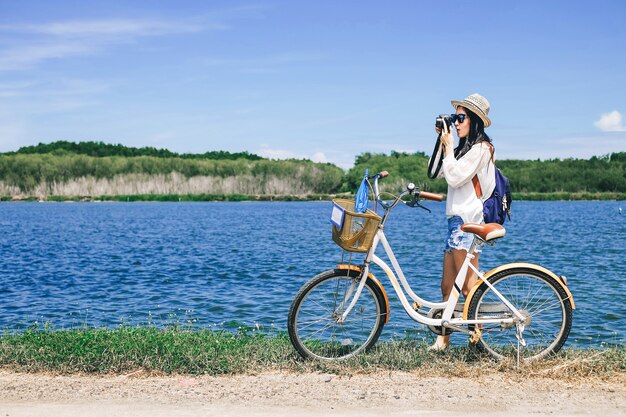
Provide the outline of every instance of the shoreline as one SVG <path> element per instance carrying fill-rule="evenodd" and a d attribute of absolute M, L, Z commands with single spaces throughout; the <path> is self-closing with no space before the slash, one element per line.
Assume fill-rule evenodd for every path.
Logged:
<path fill-rule="evenodd" d="M 7 195 L 0 196 L 0 202 L 305 202 L 324 201 L 329 202 L 336 198 L 353 199 L 354 195 L 350 193 L 340 193 L 336 194 L 288 194 L 268 195 L 246 194 L 143 194 L 121 195 L 85 195 L 63 196 Z M 512 193 L 513 201 L 561 201 L 626 201 L 626 193 L 551 192 L 553 193 Z"/>
<path fill-rule="evenodd" d="M 426 377 L 413 372 L 381 371 L 369 374 L 296 373 L 283 371 L 231 376 L 195 376 L 185 375 L 151 376 L 139 371 L 125 374 L 105 376 L 34 374 L 0 370 L 0 409 L 8 416 L 46 415 L 51 416 L 73 416 L 90 415 L 94 417 L 110 415 L 140 416 L 205 415 L 291 416 L 295 415 L 396 416 L 412 415 L 410 410 L 419 415 L 466 416 L 524 416 L 528 414 L 558 416 L 590 414 L 606 417 L 622 415 L 626 405 L 626 387 L 623 381 L 607 382 L 597 378 L 583 378 L 573 381 L 527 376 L 523 374 L 493 374 L 475 377 Z"/>

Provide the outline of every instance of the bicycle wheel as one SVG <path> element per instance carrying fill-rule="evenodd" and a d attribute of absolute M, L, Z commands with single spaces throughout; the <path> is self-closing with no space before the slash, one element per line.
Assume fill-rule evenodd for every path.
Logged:
<path fill-rule="evenodd" d="M 488 279 L 489 283 L 520 311 L 524 318 L 524 330 L 521 334 L 526 346 L 518 342 L 517 325 L 481 324 L 482 334 L 477 346 L 485 350 L 498 359 L 517 358 L 518 352 L 520 360 L 531 361 L 553 354 L 559 351 L 568 337 L 572 323 L 572 306 L 567 293 L 554 278 L 540 271 L 528 268 L 514 268 L 500 272 Z M 492 289 L 483 282 L 471 298 L 468 315 L 469 319 L 490 318 L 514 318 L 513 314 L 502 302 Z M 475 326 L 469 326 L 472 331 Z"/>
<path fill-rule="evenodd" d="M 336 269 L 323 272 L 312 279 L 304 285 L 295 298 L 291 306 L 288 319 L 288 331 L 292 344 L 302 357 L 313 359 L 336 360 L 348 358 L 371 347 L 377 340 L 385 323 L 386 315 L 386 307 L 384 295 L 372 279 L 368 278 L 357 302 L 344 321 L 338 321 L 351 301 L 359 283 L 361 274 L 357 271 Z"/>

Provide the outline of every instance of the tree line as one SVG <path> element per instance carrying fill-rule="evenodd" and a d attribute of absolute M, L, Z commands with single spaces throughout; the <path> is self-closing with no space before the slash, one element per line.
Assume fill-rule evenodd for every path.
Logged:
<path fill-rule="evenodd" d="M 159 149 L 152 147 L 143 147 L 139 148 L 129 147 L 119 144 L 108 144 L 101 141 L 93 141 L 73 142 L 61 140 L 47 144 L 41 143 L 37 145 L 21 147 L 15 152 L 8 152 L 4 155 L 21 154 L 48 154 L 63 155 L 67 153 L 97 157 L 117 156 L 130 157 L 148 156 L 162 158 L 201 159 L 230 160 L 244 159 L 249 160 L 260 160 L 264 158 L 246 151 L 242 152 L 210 151 L 200 154 L 191 154 L 189 153 L 179 154 L 166 149 Z"/>
<path fill-rule="evenodd" d="M 321 164 L 303 160 L 289 160 L 275 161 L 262 159 L 253 161 L 245 159 L 230 160 L 163 158 L 149 156 L 129 157 L 117 156 L 97 157 L 73 154 L 56 155 L 52 154 L 17 154 L 15 155 L 0 155 L 0 181 L 7 187 L 15 187 L 21 194 L 28 194 L 37 189 L 45 194 L 59 184 L 85 178 L 102 179 L 136 178 L 138 174 L 169 179 L 172 173 L 177 173 L 186 178 L 204 177 L 221 179 L 230 178 L 239 178 L 239 183 L 254 182 L 251 187 L 241 184 L 240 188 L 259 189 L 268 189 L 265 184 L 274 183 L 273 189 L 287 187 L 275 184 L 278 180 L 288 184 L 291 194 L 311 193 L 325 193 L 329 190 L 337 190 L 341 187 L 344 177 L 343 169 L 330 164 Z M 233 192 L 242 192 L 234 189 Z"/>
<path fill-rule="evenodd" d="M 251 190 L 282 190 L 288 194 L 356 192 L 367 167 L 371 173 L 386 169 L 391 175 L 383 183 L 388 191 L 399 191 L 409 182 L 413 182 L 421 189 L 445 194 L 447 186 L 444 180 L 427 178 L 428 155 L 422 152 L 410 153 L 392 151 L 388 154 L 365 152 L 356 157 L 354 167 L 346 172 L 333 164 L 317 163 L 307 160 L 268 160 L 247 152 L 235 153 L 213 151 L 202 154 L 177 154 L 167 150 L 151 148 L 132 148 L 100 142 L 84 142 L 76 143 L 59 141 L 50 144 L 22 147 L 17 151 L 0 154 L 0 194 L 31 194 L 36 191 L 50 194 L 59 189 L 58 185 L 82 179 L 117 181 L 121 176 L 128 182 L 139 175 L 159 177 L 162 182 L 171 181 L 172 173 L 185 178 L 206 178 L 205 184 L 216 184 L 211 179 L 222 179 L 219 192 L 226 192 L 226 179 L 236 179 L 240 185 L 232 192 L 245 192 L 243 183 L 251 181 L 262 185 Z M 607 155 L 585 159 L 515 160 L 498 160 L 497 164 L 509 179 L 513 193 L 626 193 L 626 152 L 617 152 Z M 210 193 L 216 191 L 208 189 L 201 192 Z M 183 180 L 175 176 L 179 184 Z"/>
<path fill-rule="evenodd" d="M 626 193 L 626 152 L 617 152 L 607 155 L 585 159 L 513 160 L 499 160 L 495 163 L 509 179 L 512 192 L 517 193 L 557 193 L 561 192 L 578 193 Z M 413 153 L 405 153 L 392 151 L 389 155 L 383 154 L 363 153 L 356 158 L 355 165 L 346 175 L 345 187 L 350 190 L 358 188 L 366 168 L 372 173 L 381 170 L 387 170 L 390 175 L 386 182 L 388 187 L 396 189 L 403 187 L 409 182 L 413 182 L 421 189 L 445 194 L 448 186 L 443 179 L 431 180 L 426 175 L 429 156 L 421 152 Z"/>

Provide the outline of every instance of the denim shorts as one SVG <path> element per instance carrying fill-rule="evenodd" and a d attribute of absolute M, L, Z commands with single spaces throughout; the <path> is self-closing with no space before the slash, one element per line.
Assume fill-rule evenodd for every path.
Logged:
<path fill-rule="evenodd" d="M 444 252 L 449 252 L 453 249 L 469 251 L 471 247 L 474 237 L 475 236 L 471 233 L 462 232 L 461 227 L 464 223 L 460 216 L 453 216 L 448 218 L 448 233 L 445 245 Z M 475 249 L 476 254 L 482 252 L 482 245 L 478 244 Z"/>

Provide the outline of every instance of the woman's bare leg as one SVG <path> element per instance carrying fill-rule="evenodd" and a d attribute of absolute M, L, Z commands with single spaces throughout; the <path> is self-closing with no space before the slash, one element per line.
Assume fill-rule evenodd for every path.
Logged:
<path fill-rule="evenodd" d="M 459 270 L 466 258 L 467 251 L 453 249 L 448 252 L 444 252 L 443 271 L 441 286 L 442 296 L 442 301 L 447 301 Z M 462 290 L 463 296 L 466 297 L 471 289 L 475 284 L 477 280 L 476 274 L 469 268 Z M 431 349 L 436 350 L 441 350 L 446 348 L 449 343 L 449 334 L 442 336 L 438 336 L 437 340 Z M 474 258 L 471 262 L 478 269 L 479 255 L 476 253 Z"/>
<path fill-rule="evenodd" d="M 443 271 L 441 284 L 442 300 L 447 301 L 455 280 L 456 276 L 458 272 L 456 266 L 455 257 L 452 250 L 444 252 L 443 267 Z M 446 349 L 449 343 L 449 335 L 439 335 L 434 345 L 429 348 L 435 350 L 441 350 Z"/>
<path fill-rule="evenodd" d="M 468 268 L 466 278 L 464 284 L 462 288 L 462 293 L 465 298 L 471 289 L 477 281 L 477 277 L 473 270 Z M 456 268 L 455 275 L 455 279 L 458 272 L 464 262 L 468 251 L 462 250 L 453 250 L 452 251 Z M 479 254 L 475 252 L 474 257 L 471 261 L 472 265 L 478 270 Z"/>

